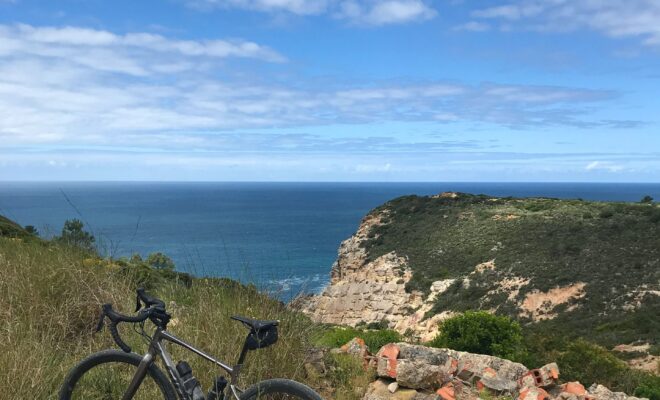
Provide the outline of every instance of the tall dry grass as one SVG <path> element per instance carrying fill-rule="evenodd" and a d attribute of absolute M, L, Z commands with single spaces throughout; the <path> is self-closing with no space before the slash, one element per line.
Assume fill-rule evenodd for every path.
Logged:
<path fill-rule="evenodd" d="M 135 280 L 124 270 L 101 263 L 90 263 L 87 255 L 74 249 L 36 242 L 26 242 L 15 239 L 0 238 L 0 372 L 0 399 L 54 399 L 67 372 L 82 358 L 96 351 L 115 346 L 107 332 L 93 334 L 102 303 L 113 303 L 117 309 L 130 314 L 135 304 Z M 248 356 L 241 383 L 245 385 L 270 377 L 284 377 L 305 381 L 303 362 L 315 327 L 306 317 L 288 310 L 282 303 L 259 293 L 256 289 L 239 285 L 230 281 L 195 279 L 191 288 L 166 279 L 154 286 L 153 294 L 165 300 L 174 319 L 169 331 L 231 364 L 235 362 L 247 331 L 240 323 L 230 320 L 231 315 L 240 314 L 258 318 L 280 320 L 280 341 L 270 348 L 251 352 Z M 175 360 L 185 359 L 192 365 L 194 373 L 207 388 L 220 370 L 209 363 L 172 345 L 170 350 Z M 146 351 L 146 343 L 128 326 L 123 326 L 122 335 L 138 354 Z"/>

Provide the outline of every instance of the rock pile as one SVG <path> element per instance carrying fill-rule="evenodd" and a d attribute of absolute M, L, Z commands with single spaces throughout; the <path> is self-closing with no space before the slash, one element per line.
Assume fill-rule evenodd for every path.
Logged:
<path fill-rule="evenodd" d="M 368 388 L 363 400 L 446 400 L 477 399 L 487 392 L 492 397 L 503 396 L 519 400 L 639 400 L 623 393 L 613 392 L 601 385 L 592 385 L 588 390 L 578 382 L 559 383 L 559 367 L 554 362 L 537 369 L 529 370 L 521 364 L 492 356 L 400 343 L 391 343 L 382 347 L 375 356 L 369 355 L 362 339 L 356 338 L 335 352 L 343 352 L 365 359 L 365 364 L 375 368 L 377 379 Z"/>

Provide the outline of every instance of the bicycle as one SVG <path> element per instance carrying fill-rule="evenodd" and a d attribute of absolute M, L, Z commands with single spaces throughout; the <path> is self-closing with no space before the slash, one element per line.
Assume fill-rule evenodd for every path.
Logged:
<path fill-rule="evenodd" d="M 278 321 L 258 320 L 237 316 L 230 317 L 244 324 L 249 330 L 236 364 L 230 366 L 168 332 L 166 328 L 172 316 L 167 312 L 163 301 L 147 294 L 141 287 L 137 290 L 136 309 L 137 315 L 131 316 L 121 314 L 112 309 L 112 304 L 104 304 L 96 332 L 100 331 L 108 318 L 108 327 L 112 337 L 122 351 L 110 349 L 94 353 L 80 362 L 69 372 L 59 393 L 59 400 L 136 399 L 194 400 L 223 400 L 227 385 L 229 395 L 237 400 L 283 399 L 323 400 L 316 392 L 304 384 L 286 379 L 270 379 L 259 382 L 242 391 L 236 384 L 248 352 L 273 345 L 278 339 Z M 182 361 L 175 365 L 164 345 L 165 340 L 178 345 L 218 366 L 229 374 L 230 381 L 219 375 L 208 395 L 204 396 L 199 385 L 186 362 Z M 142 356 L 134 352 L 120 337 L 117 325 L 123 322 L 140 324 L 141 334 L 149 340 L 148 352 Z M 151 337 L 145 331 L 144 324 L 148 318 L 157 328 Z M 162 359 L 168 375 L 155 363 L 159 355 Z"/>

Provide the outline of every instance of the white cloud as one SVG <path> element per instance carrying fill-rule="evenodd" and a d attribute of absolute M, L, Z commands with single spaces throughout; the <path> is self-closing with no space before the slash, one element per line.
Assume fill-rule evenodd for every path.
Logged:
<path fill-rule="evenodd" d="M 0 146 L 45 146 L 123 148 L 158 146 L 203 149 L 226 144 L 221 138 L 233 129 L 249 129 L 378 123 L 385 121 L 426 121 L 483 123 L 515 127 L 560 125 L 569 126 L 613 125 L 618 121 L 588 122 L 591 105 L 617 97 L 616 93 L 590 89 L 544 86 L 488 84 L 472 85 L 439 81 L 365 84 L 352 86 L 327 84 L 322 88 L 306 84 L 304 76 L 296 77 L 295 86 L 281 80 L 275 85 L 262 76 L 257 80 L 244 70 L 240 79 L 227 77 L 217 59 L 248 56 L 270 60 L 274 51 L 250 42 L 227 42 L 215 40 L 183 41 L 146 33 L 117 34 L 112 32 L 75 27 L 60 28 L 20 26 L 0 26 Z M 244 142 L 245 148 L 251 148 L 250 142 Z M 212 131 L 215 136 L 202 135 Z"/>
<path fill-rule="evenodd" d="M 405 23 L 415 21 L 422 21 L 434 18 L 437 14 L 436 11 L 420 0 L 391 0 L 383 1 L 361 2 L 351 0 L 340 3 L 340 11 L 336 14 L 340 18 L 344 18 L 356 23 L 376 26 L 380 25 Z"/>
<path fill-rule="evenodd" d="M 393 169 L 391 163 L 386 163 L 384 164 L 359 164 L 354 167 L 354 172 L 361 173 L 380 173 L 389 172 Z"/>
<path fill-rule="evenodd" d="M 590 29 L 615 38 L 637 38 L 647 45 L 654 46 L 660 46 L 660 3 L 656 0 L 609 0 L 605 1 L 589 0 L 520 0 L 504 5 L 480 9 L 473 12 L 472 17 L 505 21 L 507 29 L 514 27 L 554 32 L 571 31 L 578 29 Z"/>
<path fill-rule="evenodd" d="M 484 32 L 490 30 L 491 26 L 485 23 L 475 21 L 471 21 L 454 27 L 454 30 L 460 31 L 479 32 Z"/>
<path fill-rule="evenodd" d="M 625 169 L 623 165 L 622 165 L 611 162 L 596 161 L 592 161 L 584 168 L 588 171 L 604 170 L 611 172 L 619 172 Z"/>
<path fill-rule="evenodd" d="M 240 9 L 271 13 L 283 12 L 302 16 L 328 14 L 338 18 L 347 20 L 355 24 L 377 26 L 391 24 L 399 24 L 426 20 L 434 18 L 437 12 L 423 0 L 253 0 L 187 0 L 187 4 L 200 9 Z"/>
<path fill-rule="evenodd" d="M 193 7 L 202 9 L 223 8 L 234 8 L 266 12 L 287 12 L 298 15 L 313 15 L 325 12 L 330 2 L 329 0 L 189 0 L 185 2 Z"/>
<path fill-rule="evenodd" d="M 202 41 L 184 40 L 174 40 L 150 33 L 131 33 L 120 35 L 106 31 L 75 27 L 35 27 L 23 24 L 17 25 L 0 25 L 0 57 L 8 57 L 33 56 L 71 61 L 82 66 L 102 71 L 123 73 L 139 76 L 148 75 L 151 69 L 161 69 L 165 66 L 171 66 L 171 60 L 175 60 L 180 67 L 184 65 L 177 56 L 202 57 L 213 59 L 220 59 L 233 57 L 258 59 L 273 62 L 280 62 L 286 59 L 272 49 L 253 42 L 243 41 L 209 40 Z"/>

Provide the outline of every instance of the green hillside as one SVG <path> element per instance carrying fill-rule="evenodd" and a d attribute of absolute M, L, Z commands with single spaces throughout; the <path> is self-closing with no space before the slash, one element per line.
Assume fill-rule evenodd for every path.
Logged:
<path fill-rule="evenodd" d="M 15 238 L 25 238 L 31 236 L 22 226 L 9 219 L 5 217 L 0 215 L 0 237 Z"/>
<path fill-rule="evenodd" d="M 21 227 L 3 217 L 0 239 L 0 345 L 0 386 L 12 389 L 0 394 L 0 399 L 54 399 L 67 371 L 78 361 L 95 351 L 116 346 L 106 330 L 94 335 L 101 304 L 109 302 L 126 314 L 131 314 L 135 306 L 135 288 L 146 283 L 154 294 L 166 300 L 175 322 L 170 326 L 172 332 L 229 362 L 235 361 L 247 331 L 242 325 L 229 319 L 230 315 L 239 314 L 281 320 L 280 341 L 274 347 L 250 353 L 244 373 L 245 384 L 267 377 L 286 377 L 306 381 L 302 362 L 310 346 L 310 337 L 315 327 L 301 314 L 290 311 L 280 302 L 260 293 L 256 289 L 225 279 L 183 279 L 185 275 L 151 268 L 138 258 L 119 260 L 105 259 L 87 251 L 55 242 L 28 239 Z M 208 388 L 212 379 L 221 372 L 209 363 L 173 348 L 173 356 L 189 360 L 198 378 Z M 121 334 L 138 354 L 146 351 L 146 344 L 126 323 Z"/>
<path fill-rule="evenodd" d="M 427 292 L 433 281 L 451 278 L 457 279 L 451 287 L 437 299 L 432 314 L 446 310 L 461 311 L 473 309 L 494 310 L 546 331 L 559 330 L 565 336 L 584 336 L 608 346 L 641 340 L 657 344 L 660 328 L 660 206 L 650 203 L 612 203 L 575 200 L 498 198 L 482 195 L 447 194 L 433 197 L 406 196 L 390 201 L 372 212 L 382 214 L 382 224 L 373 227 L 364 245 L 371 259 L 392 251 L 407 258 L 414 275 L 407 288 Z M 548 292 L 553 289 L 570 287 L 577 283 L 584 284 L 579 296 L 541 313 L 533 320 L 546 319 L 534 324 L 530 316 L 521 314 L 521 305 L 530 293 Z M 516 294 L 503 283 L 525 281 Z M 494 259 L 494 267 L 475 271 L 477 265 Z"/>

